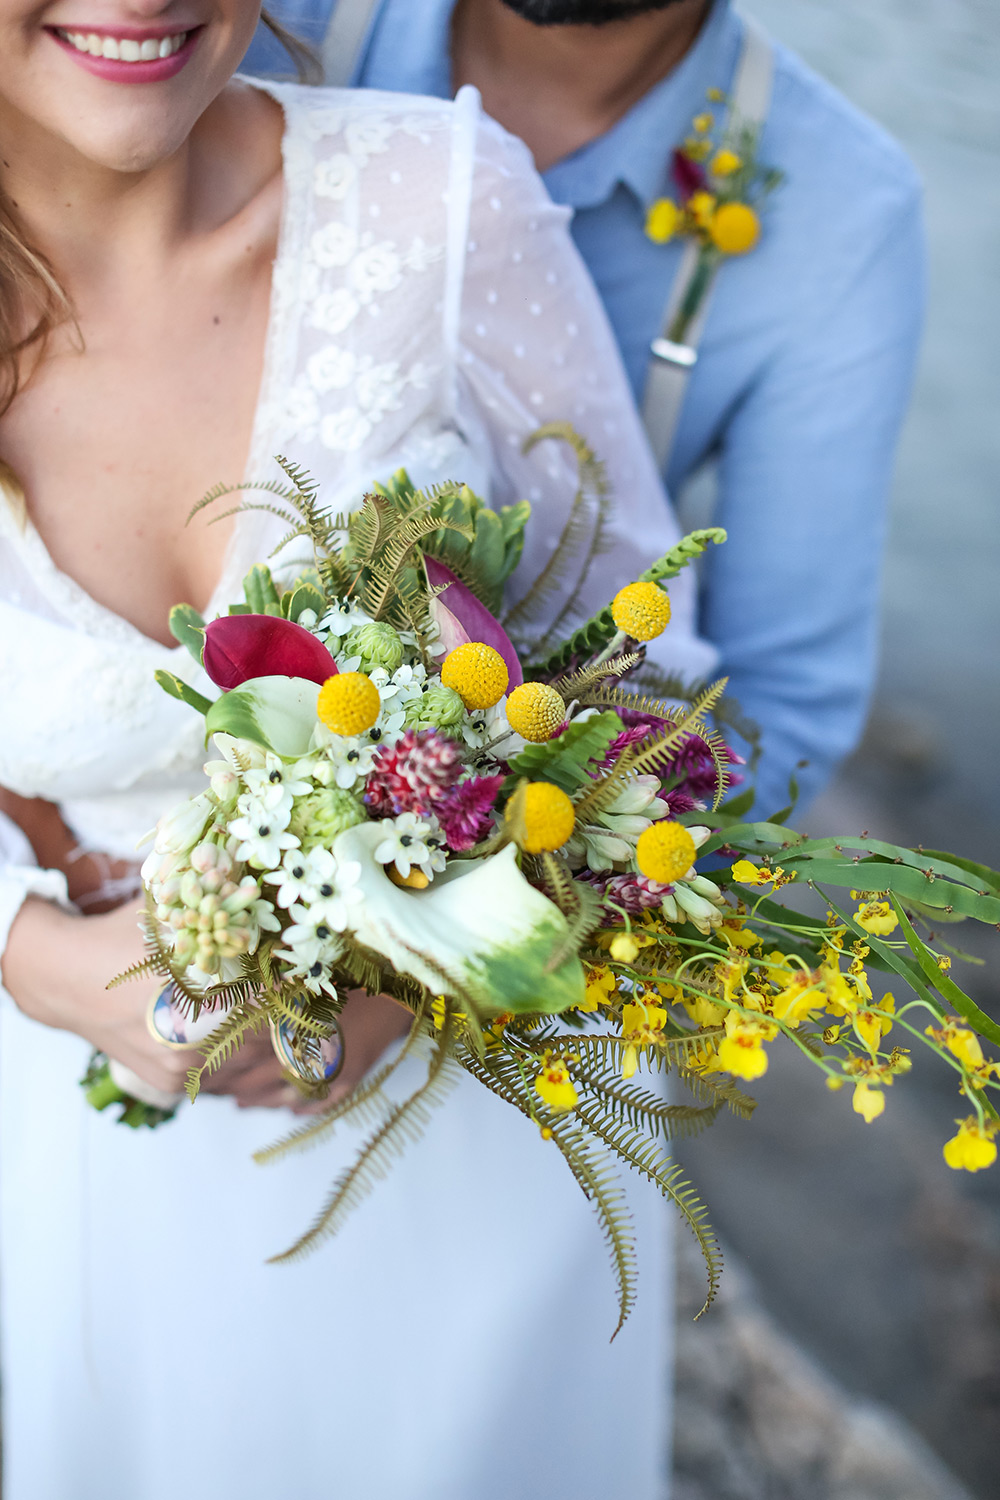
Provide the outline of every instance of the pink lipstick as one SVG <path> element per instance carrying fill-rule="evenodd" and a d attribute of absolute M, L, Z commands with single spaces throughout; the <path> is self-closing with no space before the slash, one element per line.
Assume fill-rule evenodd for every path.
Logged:
<path fill-rule="evenodd" d="M 185 30 L 160 27 L 143 28 L 123 26 L 115 28 L 46 28 L 50 36 L 78 65 L 96 76 L 112 82 L 137 84 L 163 82 L 179 73 L 190 59 L 203 28 L 199 26 Z"/>

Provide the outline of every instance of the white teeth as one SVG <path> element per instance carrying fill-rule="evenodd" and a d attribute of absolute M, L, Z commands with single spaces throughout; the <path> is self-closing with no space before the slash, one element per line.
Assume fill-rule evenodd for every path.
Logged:
<path fill-rule="evenodd" d="M 184 32 L 160 39 L 146 39 L 141 42 L 127 38 L 118 39 L 93 33 L 70 32 L 59 29 L 59 35 L 77 50 L 95 57 L 128 62 L 146 62 L 170 57 L 180 50 L 187 40 L 190 33 Z"/>

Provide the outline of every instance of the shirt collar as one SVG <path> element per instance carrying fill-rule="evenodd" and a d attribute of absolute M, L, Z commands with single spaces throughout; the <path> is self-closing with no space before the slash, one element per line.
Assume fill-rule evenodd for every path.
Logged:
<path fill-rule="evenodd" d="M 717 0 L 692 47 L 677 66 L 606 133 L 553 166 L 543 176 L 553 198 L 576 209 L 592 208 L 606 201 L 621 182 L 646 206 L 668 190 L 671 153 L 690 132 L 692 117 L 707 107 L 706 90 L 713 86 L 727 88 L 735 68 L 742 30 L 730 0 Z"/>

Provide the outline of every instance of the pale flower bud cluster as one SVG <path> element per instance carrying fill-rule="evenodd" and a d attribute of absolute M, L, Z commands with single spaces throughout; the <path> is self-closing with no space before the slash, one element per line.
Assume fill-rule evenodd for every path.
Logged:
<path fill-rule="evenodd" d="M 155 872 L 147 874 L 158 920 L 166 929 L 175 959 L 185 967 L 193 967 L 207 975 L 219 975 L 227 960 L 235 960 L 255 950 L 261 925 L 270 926 L 268 904 L 262 901 L 259 883 L 237 864 L 230 849 L 217 843 L 203 840 L 186 855 L 175 852 L 161 857 Z"/>

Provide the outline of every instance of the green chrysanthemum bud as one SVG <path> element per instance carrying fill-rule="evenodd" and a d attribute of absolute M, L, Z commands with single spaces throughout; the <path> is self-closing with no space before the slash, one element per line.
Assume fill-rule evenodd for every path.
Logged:
<path fill-rule="evenodd" d="M 392 673 L 402 664 L 404 654 L 403 645 L 398 632 L 389 624 L 377 621 L 356 626 L 349 631 L 342 644 L 341 651 L 349 657 L 360 656 L 362 672 L 370 673 L 378 667 Z"/>
<path fill-rule="evenodd" d="M 293 807 L 288 830 L 300 839 L 303 851 L 307 853 L 315 847 L 328 847 L 339 833 L 366 820 L 366 811 L 359 799 L 350 792 L 334 787 L 319 789 L 297 800 Z"/>
<path fill-rule="evenodd" d="M 404 721 L 407 727 L 419 730 L 436 728 L 446 733 L 456 730 L 462 723 L 465 715 L 465 708 L 462 699 L 456 691 L 438 681 L 433 683 L 421 696 L 410 701 L 405 710 Z"/>

